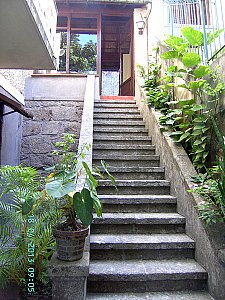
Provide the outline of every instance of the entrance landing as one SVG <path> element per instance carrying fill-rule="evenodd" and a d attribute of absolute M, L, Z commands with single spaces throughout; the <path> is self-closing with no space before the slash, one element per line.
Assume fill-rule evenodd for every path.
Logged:
<path fill-rule="evenodd" d="M 100 99 L 103 100 L 134 100 L 134 96 L 100 96 Z"/>

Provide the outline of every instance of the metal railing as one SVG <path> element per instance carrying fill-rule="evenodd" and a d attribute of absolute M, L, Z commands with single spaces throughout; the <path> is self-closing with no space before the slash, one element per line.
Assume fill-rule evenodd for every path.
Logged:
<path fill-rule="evenodd" d="M 204 44 L 202 54 L 202 58 L 203 62 L 208 62 L 218 56 L 221 52 L 225 51 L 225 0 L 163 0 L 164 12 L 164 26 L 166 33 L 172 35 L 176 36 L 180 36 L 182 27 L 187 26 L 191 26 L 197 30 L 202 31 L 204 38 Z M 212 36 L 216 36 L 212 43 L 208 43 L 209 36 L 210 31 Z M 218 31 L 220 32 L 218 35 Z"/>

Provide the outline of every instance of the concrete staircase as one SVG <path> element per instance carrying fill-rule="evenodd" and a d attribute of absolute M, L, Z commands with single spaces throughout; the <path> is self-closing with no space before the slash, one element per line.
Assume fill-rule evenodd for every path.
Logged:
<path fill-rule="evenodd" d="M 93 163 L 101 169 L 101 160 L 105 160 L 109 170 L 116 178 L 118 191 L 116 192 L 110 181 L 100 180 L 98 191 L 104 207 L 103 219 L 96 218 L 91 228 L 91 253 L 90 274 L 88 280 L 88 294 L 87 299 L 93 300 L 102 299 L 131 300 L 158 299 L 189 299 L 212 299 L 207 292 L 207 272 L 194 260 L 195 242 L 185 234 L 185 218 L 176 212 L 176 197 L 170 195 L 170 182 L 164 179 L 164 168 L 160 166 L 160 157 L 155 154 L 155 150 L 136 105 L 134 101 L 99 100 L 95 102 L 94 119 Z"/>

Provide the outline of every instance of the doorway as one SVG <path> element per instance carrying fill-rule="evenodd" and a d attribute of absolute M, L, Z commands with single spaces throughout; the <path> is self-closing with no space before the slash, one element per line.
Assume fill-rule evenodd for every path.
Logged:
<path fill-rule="evenodd" d="M 132 22 L 130 17 L 126 16 L 103 16 L 101 22 L 102 35 L 101 42 L 101 69 L 102 75 L 102 95 L 112 95 L 116 96 L 118 95 L 125 96 L 133 95 L 133 69 L 132 59 L 133 61 L 132 44 L 133 39 L 132 32 Z"/>

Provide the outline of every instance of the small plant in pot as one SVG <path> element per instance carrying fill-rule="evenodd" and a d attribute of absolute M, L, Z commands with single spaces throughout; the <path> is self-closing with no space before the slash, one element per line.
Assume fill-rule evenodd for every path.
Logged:
<path fill-rule="evenodd" d="M 84 155 L 83 151 L 79 152 L 74 148 L 75 142 L 75 135 L 66 133 L 62 141 L 55 144 L 56 148 L 52 154 L 57 160 L 56 164 L 51 169 L 51 174 L 47 177 L 45 189 L 46 193 L 54 198 L 57 209 L 61 211 L 61 217 L 57 226 L 53 230 L 53 234 L 56 238 L 57 250 L 57 257 L 61 260 L 72 261 L 81 259 L 83 254 L 85 239 L 88 235 L 89 229 L 93 219 L 93 211 L 95 211 L 98 217 L 102 217 L 102 205 L 97 195 L 98 177 L 103 178 L 103 176 L 96 167 L 95 171 L 91 170 L 85 161 L 83 161 Z M 103 161 L 102 165 L 106 173 L 115 186 L 115 180 L 109 173 Z M 90 147 L 86 145 L 84 149 Z"/>

